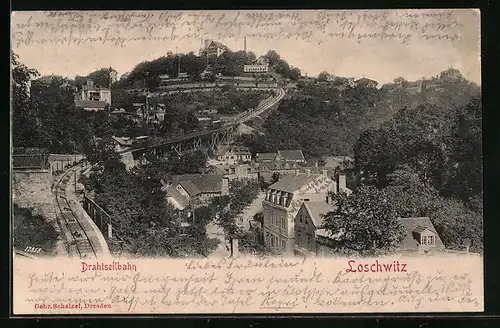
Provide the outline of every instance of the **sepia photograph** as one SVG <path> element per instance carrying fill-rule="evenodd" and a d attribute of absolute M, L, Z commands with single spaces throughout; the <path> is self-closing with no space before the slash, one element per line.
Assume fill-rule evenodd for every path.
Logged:
<path fill-rule="evenodd" d="M 483 188 L 480 18 L 479 9 L 402 10 L 88 11 L 18 11 L 11 14 L 11 78 L 12 238 L 14 301 L 15 314 L 155 313 L 378 312 L 483 311 Z"/>

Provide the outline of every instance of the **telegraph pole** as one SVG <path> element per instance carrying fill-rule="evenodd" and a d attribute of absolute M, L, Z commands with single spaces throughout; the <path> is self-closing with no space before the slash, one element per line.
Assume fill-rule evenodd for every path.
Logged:
<path fill-rule="evenodd" d="M 178 52 L 178 47 L 176 47 L 176 52 L 178 59 L 178 78 L 180 74 L 180 54 Z"/>

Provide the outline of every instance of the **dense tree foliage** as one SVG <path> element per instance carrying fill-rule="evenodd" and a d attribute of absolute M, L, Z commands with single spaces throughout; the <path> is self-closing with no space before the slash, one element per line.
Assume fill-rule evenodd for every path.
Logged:
<path fill-rule="evenodd" d="M 362 133 L 355 147 L 356 170 L 363 184 L 370 184 L 384 189 L 399 215 L 403 217 L 428 216 L 434 224 L 446 247 L 451 249 L 462 250 L 469 245 L 472 250 L 481 252 L 483 247 L 482 218 L 482 145 L 481 122 L 482 111 L 480 97 L 474 96 L 467 105 L 458 107 L 443 107 L 430 104 L 423 104 L 413 109 L 405 108 L 401 110 L 389 121 L 376 128 L 370 129 Z"/>
<path fill-rule="evenodd" d="M 275 50 L 270 50 L 264 57 L 266 58 L 269 64 L 270 68 L 274 70 L 277 73 L 281 75 L 286 78 L 288 78 L 293 81 L 297 81 L 300 77 L 301 73 L 300 69 L 289 65 Z"/>
<path fill-rule="evenodd" d="M 442 240 L 446 247 L 451 249 L 462 250 L 468 245 L 472 251 L 482 252 L 483 246 L 483 223 L 482 212 L 475 208 L 468 207 L 465 203 L 460 200 L 441 196 L 437 190 L 431 185 L 420 178 L 418 171 L 409 166 L 405 165 L 397 168 L 393 173 L 388 175 L 389 185 L 383 189 L 396 213 L 399 217 L 422 217 L 426 216 L 430 218 Z"/>
<path fill-rule="evenodd" d="M 187 231 L 182 231 L 180 225 L 183 220 L 183 214 L 168 203 L 161 181 L 169 182 L 171 174 L 199 173 L 204 163 L 198 163 L 205 157 L 201 154 L 193 154 L 170 158 L 165 161 L 152 160 L 129 171 L 125 170 L 125 165 L 118 160 L 110 149 L 101 167 L 96 165 L 89 176 L 84 182 L 87 190 L 93 191 L 96 202 L 102 206 L 111 216 L 113 220 L 113 230 L 121 244 L 113 244 L 114 250 L 147 257 L 162 256 L 177 257 L 191 255 L 207 256 L 217 246 L 217 242 L 207 238 L 204 224 L 196 224 L 189 227 Z"/>
<path fill-rule="evenodd" d="M 325 215 L 324 223 L 324 227 L 330 234 L 334 236 L 336 251 L 346 254 L 351 254 L 374 255 L 378 253 L 390 252 L 396 249 L 404 237 L 404 232 L 402 227 L 397 220 L 397 216 L 392 205 L 387 199 L 383 191 L 371 186 L 364 186 L 355 190 L 355 192 L 349 196 L 344 193 L 340 193 L 332 195 L 336 205 L 334 210 Z"/>

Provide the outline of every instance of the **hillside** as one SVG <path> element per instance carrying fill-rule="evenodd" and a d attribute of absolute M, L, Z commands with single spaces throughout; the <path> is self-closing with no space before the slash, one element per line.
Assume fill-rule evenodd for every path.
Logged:
<path fill-rule="evenodd" d="M 358 86 L 353 88 L 347 87 L 340 88 L 332 83 L 318 83 L 317 81 L 306 83 L 299 82 L 297 91 L 289 99 L 282 102 L 277 110 L 271 113 L 260 126 L 266 135 L 255 134 L 243 136 L 241 141 L 254 152 L 276 151 L 278 149 L 302 149 L 305 155 L 309 157 L 327 155 L 354 155 L 354 145 L 363 131 L 378 126 L 389 120 L 397 113 L 404 108 L 417 110 L 418 106 L 427 105 L 442 109 L 446 113 L 466 104 L 481 91 L 478 87 L 463 79 L 455 80 L 442 79 L 432 82 L 440 88 L 430 89 L 417 93 L 411 92 L 404 88 L 392 89 L 384 87 L 380 89 Z"/>

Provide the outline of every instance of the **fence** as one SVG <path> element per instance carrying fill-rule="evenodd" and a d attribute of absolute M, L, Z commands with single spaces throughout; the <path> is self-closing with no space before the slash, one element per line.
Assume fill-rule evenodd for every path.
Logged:
<path fill-rule="evenodd" d="M 14 169 L 48 169 L 49 167 L 48 157 L 47 154 L 41 151 L 37 151 L 33 153 L 20 153 L 12 155 L 12 163 Z"/>
<path fill-rule="evenodd" d="M 85 192 L 84 197 L 83 208 L 91 218 L 98 228 L 99 228 L 107 242 L 112 238 L 113 231 L 112 228 L 112 217 L 103 209 L 92 199 Z"/>
<path fill-rule="evenodd" d="M 77 164 L 78 163 L 85 160 L 86 159 L 84 155 L 82 154 L 49 154 L 48 159 L 48 160 L 50 167 L 52 173 L 59 171 L 63 171 L 66 167 Z"/>

